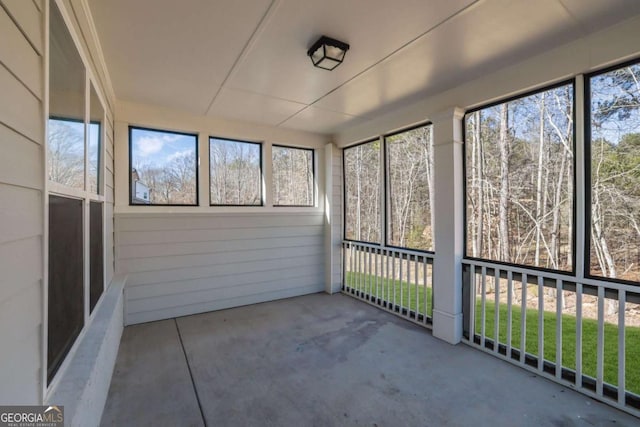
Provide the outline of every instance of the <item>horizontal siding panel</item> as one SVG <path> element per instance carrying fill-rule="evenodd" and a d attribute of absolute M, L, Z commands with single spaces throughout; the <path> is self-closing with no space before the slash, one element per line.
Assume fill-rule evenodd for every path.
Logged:
<path fill-rule="evenodd" d="M 0 102 L 0 122 L 17 131 L 35 141 L 42 143 L 44 132 L 40 101 L 19 82 L 15 78 L 4 66 L 0 65 L 0 91 L 3 100 L 11 100 L 11 102 Z"/>
<path fill-rule="evenodd" d="M 258 286 L 258 289 L 262 289 L 262 284 L 269 283 L 280 283 L 280 286 L 287 283 L 293 283 L 298 284 L 301 278 L 310 279 L 319 282 L 322 275 L 322 264 L 311 267 L 292 267 L 260 272 L 247 272 L 207 278 L 187 280 L 179 282 L 168 282 L 151 285 L 128 287 L 127 300 L 131 302 L 171 296 L 180 297 L 185 294 L 204 292 L 215 289 L 234 288 L 238 292 L 246 294 L 249 290 L 248 286 Z"/>
<path fill-rule="evenodd" d="M 24 36 L 15 25 L 7 14 L 4 9 L 0 8 L 0 40 L 4 40 L 0 45 L 0 60 L 18 79 L 42 100 L 42 96 L 41 57 L 32 47 Z"/>
<path fill-rule="evenodd" d="M 111 154 L 107 152 L 105 158 L 105 166 L 109 173 L 113 174 L 114 165 L 113 160 L 113 158 Z"/>
<path fill-rule="evenodd" d="M 43 152 L 42 147 L 10 129 L 5 126 L 0 124 L 0 152 L 5 153 L 11 153 L 11 156 L 4 154 L 0 156 L 0 183 L 10 184 L 37 189 L 42 189 L 44 180 L 43 161 Z"/>
<path fill-rule="evenodd" d="M 177 307 L 169 307 L 164 309 L 147 311 L 138 313 L 128 314 L 126 320 L 127 324 L 135 324 L 189 315 L 247 305 L 287 298 L 321 292 L 324 288 L 320 285 L 311 285 L 311 286 L 291 288 L 233 298 L 201 302 L 201 303 Z"/>
<path fill-rule="evenodd" d="M 42 266 L 42 239 L 40 235 L 7 243 L 0 245 L 0 284 L 0 305 L 19 293 L 26 286 L 40 283 L 43 277 Z"/>
<path fill-rule="evenodd" d="M 160 257 L 132 259 L 124 259 L 120 257 L 120 248 L 118 245 L 117 252 L 117 261 L 118 273 L 126 273 L 163 270 L 175 268 L 198 267 L 210 265 L 217 265 L 242 260 L 249 262 L 260 260 L 274 260 L 285 259 L 296 255 L 300 256 L 304 255 L 321 257 L 324 253 L 324 246 L 311 246 L 292 248 L 287 248 L 276 251 L 272 249 L 250 250 L 235 252 L 228 252 L 222 251 L 218 253 L 195 255 Z"/>
<path fill-rule="evenodd" d="M 298 256 L 294 256 L 286 259 L 278 260 L 260 260 L 249 262 L 242 261 L 232 262 L 211 266 L 195 267 L 147 272 L 129 273 L 127 280 L 127 286 L 131 288 L 147 286 L 148 285 L 155 286 L 162 283 L 173 283 L 199 279 L 215 279 L 231 275 L 238 275 L 250 273 L 264 272 L 270 274 L 274 270 L 297 268 L 304 268 L 309 269 L 309 274 L 313 273 L 311 268 L 321 265 L 322 260 L 320 257 Z"/>
<path fill-rule="evenodd" d="M 7 385 L 0 388 L 0 401 L 4 405 L 29 405 L 42 404 L 39 400 L 41 384 L 40 372 L 42 305 L 41 286 L 39 282 L 24 283 L 22 291 L 0 304 L 0 335 L 2 339 L 2 351 L 0 351 L 0 384 Z"/>
<path fill-rule="evenodd" d="M 321 278 L 311 277 L 303 274 L 297 277 L 292 277 L 288 279 L 296 284 L 289 284 L 280 279 L 269 281 L 255 282 L 242 286 L 233 286 L 210 289 L 197 292 L 185 292 L 173 295 L 153 297 L 135 300 L 131 300 L 127 295 L 127 313 L 134 313 L 152 310 L 157 310 L 171 306 L 176 307 L 200 303 L 204 301 L 212 301 L 221 300 L 256 294 L 281 290 L 290 288 L 314 286 L 322 283 Z"/>
<path fill-rule="evenodd" d="M 284 214 L 270 213 L 246 214 L 130 214 L 116 215 L 116 254 L 118 273 L 126 273 L 128 277 L 126 289 L 126 308 L 128 321 L 134 323 L 276 299 L 282 297 L 321 291 L 324 285 L 324 219 L 321 213 Z"/>
<path fill-rule="evenodd" d="M 20 23 L 21 29 L 26 35 L 30 42 L 40 55 L 43 55 L 43 50 L 42 46 L 43 42 L 42 15 L 40 11 L 32 1 L 18 0 L 0 0 L 1 2 L 16 22 Z"/>
<path fill-rule="evenodd" d="M 105 264 L 106 284 L 110 283 L 114 274 L 114 237 L 113 214 L 113 204 L 109 203 L 105 203 L 105 252 Z"/>
<path fill-rule="evenodd" d="M 203 216 L 199 215 L 178 215 L 168 216 L 146 215 L 142 214 L 133 216 L 122 215 L 116 216 L 119 231 L 134 231 L 155 230 L 159 231 L 172 230 L 235 228 L 260 227 L 282 227 L 312 225 L 323 225 L 323 213 L 315 213 L 313 214 L 292 214 L 288 215 L 278 214 L 214 215 Z"/>
<path fill-rule="evenodd" d="M 105 179 L 105 185 L 111 188 L 113 188 L 114 184 L 113 173 L 112 175 L 111 171 L 107 171 L 104 175 Z"/>
<path fill-rule="evenodd" d="M 177 243 L 157 245 L 137 245 L 121 246 L 117 259 L 132 259 L 141 258 L 204 254 L 226 252 L 234 252 L 259 249 L 265 249 L 278 250 L 284 248 L 293 248 L 309 246 L 318 246 L 323 244 L 323 235 L 309 237 L 305 236 L 301 237 L 270 238 L 258 239 L 232 240 L 213 242 L 199 242 Z"/>
<path fill-rule="evenodd" d="M 112 204 L 114 203 L 114 190 L 112 187 L 106 186 L 105 189 L 105 194 L 104 194 L 106 202 Z"/>
<path fill-rule="evenodd" d="M 239 240 L 283 237 L 314 236 L 322 234 L 323 226 L 312 225 L 314 226 L 299 226 L 272 228 L 259 227 L 261 228 L 252 227 L 240 229 L 185 230 L 169 230 L 161 232 L 155 231 L 133 231 L 121 233 L 119 243 L 122 246 L 128 245 L 194 242 L 214 241 L 225 240 Z"/>
<path fill-rule="evenodd" d="M 41 235 L 43 228 L 43 216 L 42 195 L 41 191 L 8 185 L 0 184 L 0 244 L 7 242 L 18 240 Z"/>
<path fill-rule="evenodd" d="M 107 118 L 106 124 L 106 128 L 105 130 L 107 139 L 110 143 L 106 144 L 107 151 L 113 154 L 113 134 L 114 136 L 113 130 L 114 130 L 113 126 L 113 122 Z"/>

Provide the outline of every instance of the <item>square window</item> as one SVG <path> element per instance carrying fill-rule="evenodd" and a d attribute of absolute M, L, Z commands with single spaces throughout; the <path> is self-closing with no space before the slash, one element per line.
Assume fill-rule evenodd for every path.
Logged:
<path fill-rule="evenodd" d="M 130 127 L 130 205 L 137 205 L 198 206 L 198 154 L 197 135 L 134 127 Z"/>
<path fill-rule="evenodd" d="M 262 206 L 262 166 L 261 144 L 257 143 L 210 137 L 210 205 L 215 206 Z"/>
<path fill-rule="evenodd" d="M 273 185 L 272 190 L 274 206 L 292 206 L 311 207 L 315 205 L 314 170 L 314 150 L 310 149 L 297 148 L 274 145 L 272 148 L 272 165 Z"/>

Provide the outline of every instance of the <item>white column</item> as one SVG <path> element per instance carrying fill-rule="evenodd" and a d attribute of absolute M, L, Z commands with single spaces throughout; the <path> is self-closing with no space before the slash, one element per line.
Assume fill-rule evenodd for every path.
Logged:
<path fill-rule="evenodd" d="M 452 344 L 460 342 L 462 335 L 462 273 L 461 264 L 464 247 L 464 205 L 462 119 L 465 112 L 458 108 L 451 108 L 432 116 L 434 151 L 434 231 L 434 245 L 435 249 L 433 293 L 434 297 L 433 326 L 433 336 Z"/>
<path fill-rule="evenodd" d="M 333 143 L 325 144 L 324 153 L 325 193 L 324 207 L 325 211 L 324 220 L 325 232 L 325 292 L 331 294 L 340 292 L 342 279 L 341 274 L 342 215 L 342 181 L 338 178 L 342 177 L 341 152 Z"/>

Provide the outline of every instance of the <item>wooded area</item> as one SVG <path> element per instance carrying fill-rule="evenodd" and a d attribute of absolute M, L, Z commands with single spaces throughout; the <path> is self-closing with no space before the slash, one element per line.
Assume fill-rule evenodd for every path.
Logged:
<path fill-rule="evenodd" d="M 130 127 L 131 173 L 135 171 L 140 182 L 149 188 L 150 204 L 196 205 L 197 199 L 197 173 L 198 169 L 197 142 L 197 135 L 145 129 Z"/>
<path fill-rule="evenodd" d="M 431 132 L 431 126 L 429 125 L 385 137 L 385 142 L 387 157 L 387 168 L 386 173 L 388 184 L 389 219 L 387 229 L 387 245 L 424 250 L 433 250 L 433 215 L 431 207 L 433 203 L 433 150 Z"/>
<path fill-rule="evenodd" d="M 80 189 L 84 189 L 84 124 L 80 121 L 76 121 L 57 119 L 49 119 L 48 124 L 48 143 L 47 148 L 48 152 L 47 161 L 48 176 L 49 180 L 71 187 Z"/>
<path fill-rule="evenodd" d="M 640 65 L 636 64 L 591 77 L 590 84 L 591 111 L 590 115 L 591 131 L 590 135 L 591 169 L 591 221 L 590 270 L 593 275 L 636 281 L 640 281 Z"/>
<path fill-rule="evenodd" d="M 571 270 L 573 263 L 572 239 L 573 233 L 574 172 L 573 85 L 566 85 L 469 113 L 465 119 L 466 140 L 467 256 L 560 270 Z"/>
<path fill-rule="evenodd" d="M 345 235 L 347 239 L 381 244 L 380 207 L 380 197 L 387 197 L 386 245 L 423 250 L 433 250 L 432 210 L 433 196 L 433 148 L 431 132 L 431 125 L 425 125 L 385 137 L 384 145 L 386 152 L 385 179 L 388 189 L 382 194 L 382 178 L 380 168 L 381 145 L 379 140 L 373 141 L 344 149 L 345 198 Z"/>
<path fill-rule="evenodd" d="M 380 176 L 380 144 L 379 140 L 366 143 L 344 149 L 343 155 L 345 194 L 345 206 L 344 210 L 345 234 L 345 239 L 375 243 L 380 243 L 380 199 L 381 195 Z"/>
<path fill-rule="evenodd" d="M 179 153 L 164 164 L 159 164 L 152 162 L 144 162 L 137 165 L 136 169 L 140 177 L 140 180 L 150 188 L 150 198 L 151 204 L 196 204 L 196 160 L 195 153 L 190 153 Z"/>
<path fill-rule="evenodd" d="M 272 148 L 272 172 L 273 182 L 272 186 L 273 202 L 273 206 L 313 206 L 315 202 L 314 181 L 314 161 L 313 150 L 298 148 L 278 146 L 274 145 Z"/>
<path fill-rule="evenodd" d="M 261 205 L 262 201 L 261 196 L 262 183 L 261 178 L 261 145 L 256 143 L 210 138 L 210 193 L 212 205 Z"/>

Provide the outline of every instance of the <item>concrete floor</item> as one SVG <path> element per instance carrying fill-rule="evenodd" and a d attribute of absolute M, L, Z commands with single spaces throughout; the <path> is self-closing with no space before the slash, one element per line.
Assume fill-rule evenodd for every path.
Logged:
<path fill-rule="evenodd" d="M 127 327 L 123 336 L 116 367 L 102 421 L 105 426 L 385 426 L 640 426 L 640 420 L 540 377 L 462 344 L 453 346 L 433 338 L 429 331 L 344 295 L 315 294 L 291 299 Z"/>

